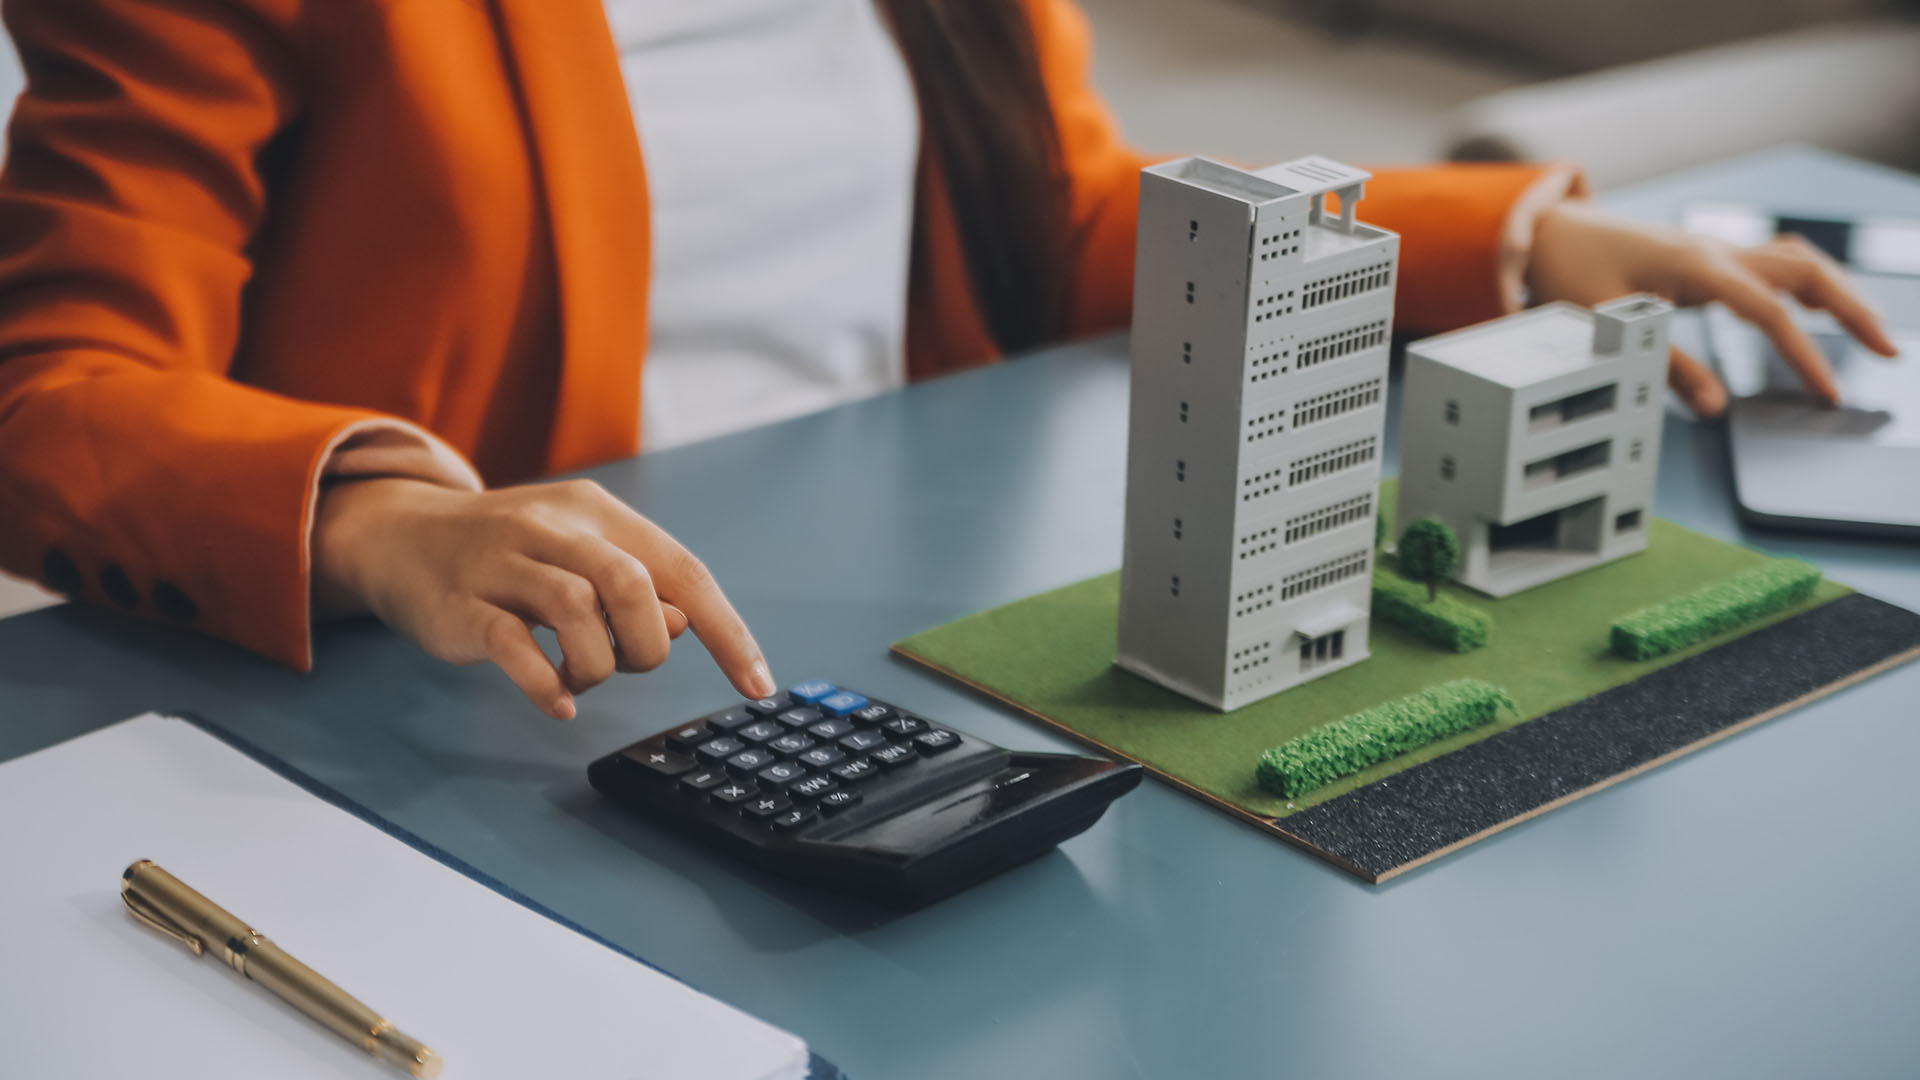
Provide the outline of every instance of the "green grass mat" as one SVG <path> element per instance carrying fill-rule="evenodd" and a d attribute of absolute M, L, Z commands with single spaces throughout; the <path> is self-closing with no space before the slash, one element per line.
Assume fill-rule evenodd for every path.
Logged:
<path fill-rule="evenodd" d="M 1377 619 L 1370 630 L 1370 659 L 1228 714 L 1216 712 L 1114 667 L 1119 574 L 1108 574 L 967 617 L 904 639 L 895 649 L 1252 814 L 1279 818 L 1469 744 L 1851 592 L 1824 579 L 1809 600 L 1717 638 L 1647 661 L 1625 661 L 1609 651 L 1609 625 L 1619 616 L 1768 561 L 1764 555 L 1655 519 L 1649 550 L 1503 599 L 1491 599 L 1451 585 L 1440 590 L 1492 615 L 1494 627 L 1487 646 L 1465 654 L 1447 653 Z M 1516 712 L 1289 800 L 1263 792 L 1254 777 L 1262 752 L 1323 724 L 1445 681 L 1476 677 L 1506 688 L 1515 702 Z"/>

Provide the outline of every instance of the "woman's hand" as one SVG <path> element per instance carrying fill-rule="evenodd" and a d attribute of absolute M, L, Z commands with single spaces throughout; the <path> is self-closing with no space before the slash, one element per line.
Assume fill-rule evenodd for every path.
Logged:
<path fill-rule="evenodd" d="M 771 696 L 777 689 L 753 637 L 702 563 L 665 532 L 591 481 L 573 480 L 472 493 L 415 480 L 378 478 L 342 483 L 323 490 L 312 540 L 315 614 L 333 616 L 370 612 L 418 642 L 429 654 L 452 663 L 495 662 L 540 709 L 563 721 L 576 714 L 573 697 L 619 671 L 650 671 L 666 660 L 672 639 L 690 627 L 740 693 L 755 698 Z M 531 635 L 534 624 L 554 629 L 565 660 L 556 668 Z"/>
<path fill-rule="evenodd" d="M 1838 264 L 1803 239 L 1789 236 L 1753 248 L 1742 248 L 1664 228 L 1631 223 L 1606 214 L 1587 201 L 1565 200 L 1545 211 L 1536 222 L 1526 283 L 1535 301 L 1567 300 L 1588 306 L 1634 292 L 1651 292 L 1684 306 L 1720 301 L 1766 333 L 1784 360 L 1796 370 L 1814 396 L 1829 404 L 1838 404 L 1838 390 L 1822 352 L 1798 324 L 1779 294 L 1783 290 L 1807 307 L 1828 310 L 1849 333 L 1877 353 L 1892 357 L 1896 350 L 1881 323 Z M 1669 384 L 1684 403 L 1700 416 L 1717 416 L 1726 408 L 1727 392 L 1709 368 L 1677 348 L 1670 357 Z"/>

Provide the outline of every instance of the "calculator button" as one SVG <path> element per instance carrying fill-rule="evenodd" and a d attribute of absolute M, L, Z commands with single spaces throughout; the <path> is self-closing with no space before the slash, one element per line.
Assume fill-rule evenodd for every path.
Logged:
<path fill-rule="evenodd" d="M 778 757 L 766 749 L 754 748 L 741 751 L 725 760 L 728 770 L 741 775 L 749 775 L 775 763 Z"/>
<path fill-rule="evenodd" d="M 775 716 L 789 707 L 789 702 L 783 697 L 776 696 L 748 702 L 745 707 L 746 711 L 757 717 L 766 718 Z"/>
<path fill-rule="evenodd" d="M 789 785 L 788 790 L 790 794 L 809 799 L 816 799 L 838 789 L 838 783 L 826 775 L 815 774 L 806 777 Z"/>
<path fill-rule="evenodd" d="M 735 732 L 735 737 L 754 744 L 763 744 L 784 735 L 787 729 L 776 722 L 763 720 L 741 728 Z"/>
<path fill-rule="evenodd" d="M 878 772 L 880 768 L 863 758 L 848 761 L 829 770 L 832 775 L 846 782 L 856 782 L 870 777 Z"/>
<path fill-rule="evenodd" d="M 658 777 L 670 779 L 695 768 L 697 764 L 692 758 L 669 750 L 648 748 L 627 750 L 624 754 L 625 758 Z"/>
<path fill-rule="evenodd" d="M 846 757 L 845 752 L 833 747 L 819 746 L 798 754 L 796 759 L 805 765 L 818 769 L 823 769 L 843 761 Z"/>
<path fill-rule="evenodd" d="M 756 775 L 763 784 L 775 787 L 779 787 L 800 779 L 808 773 L 805 767 L 791 762 L 778 762 L 759 771 Z"/>
<path fill-rule="evenodd" d="M 937 754 L 954 748 L 960 744 L 960 737 L 953 732 L 939 729 L 933 729 L 913 737 L 913 742 L 920 752 L 927 754 Z"/>
<path fill-rule="evenodd" d="M 741 809 L 748 816 L 762 821 L 770 819 L 793 808 L 790 799 L 776 795 L 761 795 L 742 804 Z"/>
<path fill-rule="evenodd" d="M 732 732 L 755 721 L 759 718 L 745 708 L 735 708 L 713 714 L 705 718 L 705 723 L 715 731 L 723 734 Z"/>
<path fill-rule="evenodd" d="M 855 731 L 855 726 L 851 721 L 840 718 L 833 718 L 816 723 L 806 728 L 809 733 L 822 740 L 833 740 L 850 734 Z"/>
<path fill-rule="evenodd" d="M 824 715 L 820 710 L 809 707 L 801 707 L 787 710 L 779 714 L 777 718 L 781 723 L 792 729 L 803 729 L 823 719 Z"/>
<path fill-rule="evenodd" d="M 848 691 L 840 690 L 819 700 L 817 706 L 830 715 L 838 717 L 843 717 L 868 705 L 868 699 L 862 695 Z"/>
<path fill-rule="evenodd" d="M 794 701 L 809 704 L 815 704 L 836 693 L 838 688 L 826 681 L 814 680 L 795 685 L 789 689 L 789 694 Z"/>
<path fill-rule="evenodd" d="M 723 737 L 710 740 L 696 748 L 695 754 L 707 762 L 722 761 L 746 749 L 745 743 L 732 737 Z"/>
<path fill-rule="evenodd" d="M 691 792 L 705 792 L 725 782 L 728 778 L 725 770 L 714 768 L 706 768 L 682 776 L 679 783 L 682 788 Z"/>
<path fill-rule="evenodd" d="M 718 803 L 729 805 L 738 805 L 759 793 L 753 784 L 739 780 L 734 780 L 712 789 L 711 797 Z"/>
<path fill-rule="evenodd" d="M 906 744 L 892 744 L 874 751 L 871 756 L 873 760 L 886 767 L 896 767 L 913 761 L 917 756 L 912 747 Z"/>
<path fill-rule="evenodd" d="M 713 737 L 716 733 L 709 729 L 702 723 L 696 723 L 671 732 L 666 738 L 667 745 L 676 750 L 691 751 L 700 744 Z"/>
<path fill-rule="evenodd" d="M 791 831 L 802 827 L 812 822 L 817 816 L 817 811 L 809 807 L 796 807 L 772 818 L 772 824 L 781 831 Z"/>
<path fill-rule="evenodd" d="M 876 732 L 868 731 L 857 731 L 840 739 L 839 745 L 852 753 L 864 753 L 886 745 L 886 737 Z"/>
<path fill-rule="evenodd" d="M 880 729 L 897 738 L 903 738 L 928 730 L 926 722 L 915 716 L 903 714 L 882 724 Z"/>
<path fill-rule="evenodd" d="M 854 720 L 856 724 L 862 727 L 871 727 L 876 726 L 893 717 L 896 713 L 891 707 L 877 704 L 870 704 L 865 707 L 857 710 L 850 714 L 850 718 Z"/>
<path fill-rule="evenodd" d="M 806 735 L 799 732 L 789 732 L 767 744 L 770 749 L 783 756 L 792 756 L 807 750 L 815 745 L 815 741 Z"/>
<path fill-rule="evenodd" d="M 818 799 L 817 805 L 823 812 L 832 813 L 851 807 L 861 801 L 861 795 L 856 792 L 844 790 L 835 790 Z"/>

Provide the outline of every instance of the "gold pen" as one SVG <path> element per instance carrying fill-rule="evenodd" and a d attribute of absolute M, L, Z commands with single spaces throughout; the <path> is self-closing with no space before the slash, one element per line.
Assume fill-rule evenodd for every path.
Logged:
<path fill-rule="evenodd" d="M 394 1025 L 148 859 L 132 863 L 123 874 L 122 896 L 133 917 L 186 945 L 197 956 L 212 950 L 239 974 L 261 984 L 310 1017 L 375 1056 L 404 1067 L 416 1078 L 438 1077 L 443 1062 L 435 1052 L 396 1029 Z"/>

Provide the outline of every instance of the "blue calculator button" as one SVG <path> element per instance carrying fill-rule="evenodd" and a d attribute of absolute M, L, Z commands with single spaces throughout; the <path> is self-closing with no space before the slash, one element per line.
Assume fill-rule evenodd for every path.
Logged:
<path fill-rule="evenodd" d="M 851 713 L 867 707 L 869 703 L 868 698 L 856 693 L 842 690 L 821 699 L 817 702 L 818 707 L 835 717 L 844 717 Z"/>
<path fill-rule="evenodd" d="M 815 680 L 798 684 L 790 688 L 789 693 L 794 701 L 811 705 L 816 704 L 828 697 L 837 693 L 837 687 L 826 681 Z"/>

